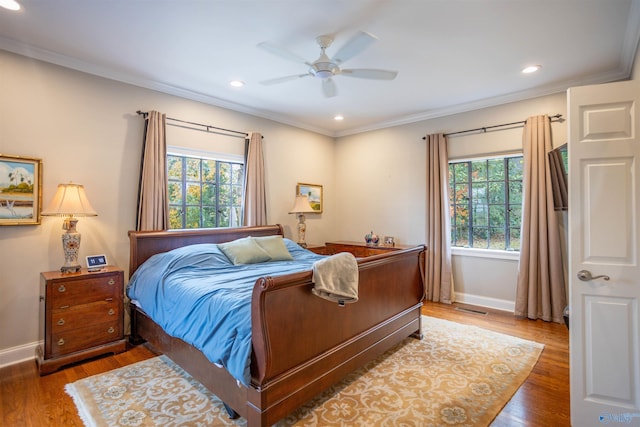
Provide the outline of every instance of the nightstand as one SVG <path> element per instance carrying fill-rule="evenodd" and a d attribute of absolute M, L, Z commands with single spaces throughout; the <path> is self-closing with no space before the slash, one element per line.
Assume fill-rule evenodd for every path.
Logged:
<path fill-rule="evenodd" d="M 124 272 L 115 266 L 109 266 L 97 272 L 88 272 L 85 268 L 77 273 L 63 273 L 59 271 L 43 272 L 40 277 L 40 339 L 45 344 L 38 346 L 36 353 L 40 376 L 51 373 L 63 366 L 106 353 L 119 353 L 127 349 L 124 335 L 123 303 L 124 295 Z"/>

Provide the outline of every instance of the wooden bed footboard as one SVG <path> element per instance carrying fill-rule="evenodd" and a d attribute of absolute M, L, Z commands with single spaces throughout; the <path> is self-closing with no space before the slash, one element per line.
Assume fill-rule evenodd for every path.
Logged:
<path fill-rule="evenodd" d="M 411 334 L 420 334 L 423 290 L 419 261 L 424 247 L 415 248 L 372 257 L 359 259 L 359 297 L 358 302 L 342 306 L 314 295 L 310 272 L 259 279 L 254 290 L 252 304 L 252 331 L 253 355 L 251 367 L 253 389 L 248 391 L 251 408 L 261 419 L 260 425 L 270 425 L 359 367 L 378 356 Z"/>
<path fill-rule="evenodd" d="M 424 292 L 420 265 L 424 255 L 424 246 L 359 259 L 359 297 L 358 302 L 342 306 L 314 295 L 311 271 L 258 279 L 254 288 L 252 303 L 252 337 L 251 386 L 240 386 L 226 371 L 209 362 L 202 353 L 184 342 L 167 334 L 138 308 L 132 309 L 132 337 L 140 337 L 168 356 L 243 417 L 251 427 L 272 425 L 357 368 L 370 361 L 412 334 L 419 335 L 421 327 L 421 309 Z M 131 232 L 132 256 L 130 274 L 159 248 L 161 252 L 182 246 L 195 239 L 195 243 L 204 243 L 202 235 L 165 232 L 141 233 Z M 283 234 L 280 226 L 226 229 L 224 235 L 208 229 L 207 243 L 218 243 L 250 235 Z M 173 242 L 177 236 L 181 243 Z"/>

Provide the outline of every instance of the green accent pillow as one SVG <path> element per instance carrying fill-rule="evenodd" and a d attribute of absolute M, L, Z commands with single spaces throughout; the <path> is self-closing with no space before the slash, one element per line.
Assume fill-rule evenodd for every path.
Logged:
<path fill-rule="evenodd" d="M 287 248 L 282 236 L 278 235 L 273 236 L 255 237 L 253 238 L 263 250 L 267 252 L 270 256 L 272 261 L 289 261 L 294 260 Z"/>
<path fill-rule="evenodd" d="M 263 262 L 271 260 L 271 256 L 257 244 L 255 240 L 250 237 L 246 237 L 229 242 L 218 244 L 219 248 L 234 265 L 241 264 L 250 264 Z"/>

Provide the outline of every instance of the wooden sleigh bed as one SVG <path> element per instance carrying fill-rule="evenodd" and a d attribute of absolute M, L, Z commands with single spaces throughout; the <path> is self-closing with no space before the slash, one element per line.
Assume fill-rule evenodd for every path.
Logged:
<path fill-rule="evenodd" d="M 132 343 L 146 342 L 173 360 L 222 400 L 227 407 L 246 419 L 249 427 L 272 425 L 354 370 L 370 361 L 411 335 L 420 337 L 422 300 L 424 293 L 421 269 L 425 248 L 421 246 L 358 259 L 359 277 L 359 300 L 355 303 L 341 306 L 313 295 L 312 271 L 258 279 L 254 287 L 251 304 L 251 338 L 252 342 L 251 385 L 243 386 L 224 369 L 210 362 L 200 351 L 181 340 L 168 335 L 138 307 L 131 304 Z M 130 276 L 152 255 L 188 245 L 203 243 L 221 243 L 248 236 L 284 235 L 281 225 L 185 231 L 147 232 L 130 232 Z"/>

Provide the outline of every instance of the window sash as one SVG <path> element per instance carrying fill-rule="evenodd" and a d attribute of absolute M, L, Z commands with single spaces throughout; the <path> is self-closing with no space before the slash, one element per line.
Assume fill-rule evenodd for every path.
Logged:
<path fill-rule="evenodd" d="M 496 250 L 519 251 L 522 191 L 522 174 L 523 158 L 521 154 L 497 157 L 449 161 L 449 188 L 451 224 L 451 247 L 460 247 Z"/>
<path fill-rule="evenodd" d="M 169 199 L 169 229 L 186 228 L 199 228 L 232 227 L 241 225 L 243 197 L 244 167 L 243 162 L 237 162 L 215 159 L 211 155 L 204 157 L 189 155 L 184 155 L 184 150 L 180 153 L 175 153 L 173 149 L 167 156 Z"/>

